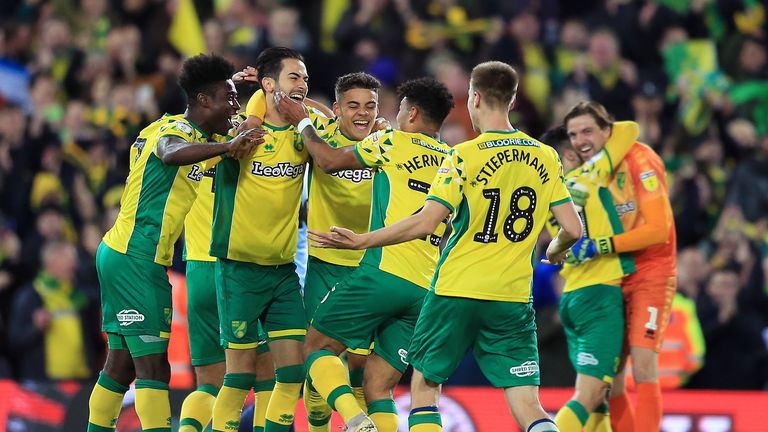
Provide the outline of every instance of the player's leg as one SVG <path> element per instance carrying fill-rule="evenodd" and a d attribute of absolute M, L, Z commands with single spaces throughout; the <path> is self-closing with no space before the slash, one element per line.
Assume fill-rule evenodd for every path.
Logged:
<path fill-rule="evenodd" d="M 274 359 L 268 345 L 266 331 L 262 335 L 263 342 L 257 347 L 256 368 L 256 379 L 254 385 L 254 403 L 253 432 L 262 432 L 265 430 L 267 409 L 275 386 L 275 366 Z"/>
<path fill-rule="evenodd" d="M 288 431 L 293 423 L 295 410 L 306 375 L 302 352 L 302 347 L 306 332 L 306 319 L 303 302 L 301 297 L 299 281 L 294 263 L 264 268 L 262 281 L 273 287 L 272 299 L 264 315 L 264 324 L 268 334 L 270 351 L 273 355 L 275 367 L 275 385 L 267 408 L 265 432 Z"/>
<path fill-rule="evenodd" d="M 614 330 L 624 328 L 623 299 L 620 286 L 610 285 L 593 285 L 563 294 L 560 305 L 561 318 L 566 332 L 570 359 L 577 373 L 577 377 L 574 396 L 558 411 L 555 421 L 559 429 L 564 432 L 580 432 L 587 423 L 593 412 L 606 401 L 607 392 L 615 374 L 615 366 L 618 362 L 623 342 L 622 333 Z M 601 423 L 606 421 L 603 413 L 597 412 L 593 423 Z"/>
<path fill-rule="evenodd" d="M 635 298 L 632 322 L 630 324 L 629 342 L 633 371 L 637 392 L 637 407 L 635 421 L 635 430 L 639 432 L 649 430 L 659 430 L 662 416 L 662 397 L 658 379 L 658 355 L 661 345 L 676 287 L 675 277 L 646 276 L 638 279 L 633 289 Z"/>
<path fill-rule="evenodd" d="M 472 300 L 439 296 L 430 291 L 426 293 L 421 312 L 416 323 L 411 343 L 407 352 L 407 359 L 414 367 L 411 389 L 412 403 L 409 418 L 409 432 L 438 432 L 442 430 L 441 420 L 437 405 L 441 384 L 447 380 L 459 365 L 475 338 L 478 327 L 478 321 L 472 318 Z"/>
<path fill-rule="evenodd" d="M 379 432 L 398 432 L 398 421 L 397 412 L 393 398 L 393 390 L 404 373 L 394 367 L 386 360 L 373 351 L 367 358 L 364 381 L 364 392 L 367 403 L 367 413 L 376 426 Z"/>
<path fill-rule="evenodd" d="M 240 417 L 244 401 L 248 393 L 254 385 L 256 378 L 256 365 L 257 349 L 263 333 L 259 318 L 271 297 L 272 288 L 260 283 L 264 277 L 259 265 L 220 259 L 216 263 L 215 270 L 217 302 L 220 326 L 220 340 L 225 349 L 226 371 L 221 389 L 214 404 L 212 421 L 213 431 L 220 431 L 238 429 L 240 422 Z"/>
<path fill-rule="evenodd" d="M 396 308 L 398 298 L 385 299 L 382 309 L 381 288 L 388 283 L 402 280 L 369 266 L 361 266 L 346 280 L 334 286 L 317 308 L 304 345 L 305 362 L 308 375 L 308 381 L 329 404 L 333 408 L 340 413 L 346 423 L 350 426 L 357 423 L 356 419 L 366 419 L 365 414 L 353 394 L 345 366 L 337 356 L 346 348 L 369 348 L 373 330 L 390 315 L 388 308 Z"/>
<path fill-rule="evenodd" d="M 629 353 L 629 336 L 630 328 L 633 316 L 633 310 L 634 296 L 625 280 L 622 287 L 624 302 L 625 325 L 623 346 L 615 378 L 609 393 L 609 407 L 611 426 L 613 431 L 621 431 L 634 432 L 635 410 L 633 405 L 626 392 L 625 384 L 626 376 L 626 366 Z"/>
<path fill-rule="evenodd" d="M 494 387 L 503 388 L 511 412 L 523 430 L 530 432 L 558 431 L 558 429 L 541 406 L 538 397 L 538 389 L 540 377 L 535 321 L 533 308 L 531 303 L 493 302 L 463 299 L 466 318 L 480 322 L 474 345 L 474 353 L 482 372 Z"/>
<path fill-rule="evenodd" d="M 107 432 L 114 431 L 121 409 L 124 395 L 135 378 L 135 371 L 133 361 L 127 348 L 120 335 L 109 333 L 108 338 L 109 349 L 105 364 L 92 391 L 89 401 L 89 416 L 87 432 Z"/>
<path fill-rule="evenodd" d="M 215 262 L 188 261 L 186 268 L 188 331 L 191 361 L 195 371 L 197 388 L 185 398 L 181 408 L 179 432 L 202 432 L 211 420 L 215 401 L 223 382 L 226 371 L 224 350 L 220 344 L 218 311 L 216 301 L 215 278 Z"/>
<path fill-rule="evenodd" d="M 346 279 L 353 272 L 356 267 L 342 266 L 331 264 L 311 256 L 308 259 L 303 298 L 309 325 L 317 307 L 333 286 L 339 281 Z M 303 394 L 303 400 L 308 416 L 309 432 L 330 432 L 330 422 L 332 409 L 321 395 L 309 383 L 305 382 Z M 348 356 L 348 363 L 350 371 L 350 380 L 353 392 L 360 405 L 365 407 L 365 400 L 362 394 L 362 376 L 365 357 L 360 364 L 359 356 Z M 357 381 L 361 382 L 356 388 Z"/>
<path fill-rule="evenodd" d="M 360 349 L 347 349 L 347 364 L 349 372 L 350 384 L 354 395 L 358 403 L 367 414 L 367 402 L 365 396 L 363 385 L 364 385 L 365 369 L 368 355 L 372 351 L 367 348 Z"/>

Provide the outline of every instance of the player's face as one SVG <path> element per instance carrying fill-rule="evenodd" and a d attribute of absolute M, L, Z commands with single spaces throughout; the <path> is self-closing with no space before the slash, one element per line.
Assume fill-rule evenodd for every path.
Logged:
<path fill-rule="evenodd" d="M 303 101 L 308 92 L 308 74 L 304 62 L 294 58 L 282 59 L 282 69 L 278 81 L 277 90 L 279 90 L 293 99 L 299 101 Z"/>
<path fill-rule="evenodd" d="M 224 83 L 217 86 L 213 94 L 209 108 L 209 122 L 212 126 L 215 133 L 222 135 L 226 135 L 233 126 L 231 118 L 240 110 L 240 105 L 237 99 L 238 94 L 232 80 L 228 80 Z"/>
<path fill-rule="evenodd" d="M 333 106 L 334 114 L 339 118 L 341 132 L 347 137 L 356 141 L 360 141 L 370 134 L 375 120 L 378 114 L 378 94 L 374 91 L 367 89 L 355 88 L 346 91 L 341 95 L 340 100 L 335 102 Z"/>
<path fill-rule="evenodd" d="M 405 96 L 400 102 L 399 109 L 396 117 L 396 121 L 399 129 L 406 132 L 412 132 L 411 124 L 411 120 L 413 116 L 413 112 L 414 108 L 412 104 L 408 100 Z"/>
<path fill-rule="evenodd" d="M 570 119 L 566 125 L 567 132 L 571 145 L 582 161 L 586 161 L 603 149 L 610 135 L 610 127 L 601 129 L 592 115 L 588 114 L 584 114 Z"/>

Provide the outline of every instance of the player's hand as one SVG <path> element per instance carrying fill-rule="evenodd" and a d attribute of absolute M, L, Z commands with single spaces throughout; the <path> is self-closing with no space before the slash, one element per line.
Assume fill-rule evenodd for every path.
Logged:
<path fill-rule="evenodd" d="M 311 246 L 321 248 L 350 249 L 356 249 L 354 250 L 364 249 L 364 236 L 345 228 L 332 226 L 330 232 L 324 232 L 308 230 L 308 238 L 311 242 Z"/>
<path fill-rule="evenodd" d="M 235 159 L 242 159 L 249 156 L 253 153 L 257 146 L 264 142 L 264 136 L 267 132 L 262 129 L 253 128 L 241 132 L 234 138 L 230 141 L 228 155 Z"/>
<path fill-rule="evenodd" d="M 547 247 L 546 254 L 546 258 L 540 261 L 545 264 L 556 265 L 562 265 L 563 263 L 569 255 L 569 251 L 568 250 L 557 252 L 554 249 L 554 242 L 550 242 L 549 246 Z"/>
<path fill-rule="evenodd" d="M 391 126 L 390 122 L 386 119 L 382 117 L 379 117 L 375 119 L 371 132 L 374 132 L 391 128 Z"/>
<path fill-rule="evenodd" d="M 295 126 L 297 126 L 300 121 L 309 116 L 307 108 L 302 103 L 292 99 L 284 93 L 280 91 L 274 93 L 275 102 L 278 112 L 289 122 Z"/>
<path fill-rule="evenodd" d="M 36 327 L 42 331 L 47 330 L 51 323 L 52 317 L 50 313 L 46 309 L 40 308 L 34 311 L 32 315 L 32 319 L 33 323 Z"/>
<path fill-rule="evenodd" d="M 246 81 L 254 82 L 258 82 L 258 73 L 257 69 L 251 66 L 248 66 L 241 71 L 236 72 L 232 77 L 232 81 L 236 84 Z"/>
<path fill-rule="evenodd" d="M 610 254 L 614 252 L 613 243 L 610 237 L 597 237 L 593 239 L 591 238 L 583 237 L 577 241 L 571 249 L 574 259 L 578 264 L 592 259 L 600 255 Z"/>

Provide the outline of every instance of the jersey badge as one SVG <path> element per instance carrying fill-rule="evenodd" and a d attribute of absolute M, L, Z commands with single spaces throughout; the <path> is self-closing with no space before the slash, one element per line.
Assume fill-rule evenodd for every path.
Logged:
<path fill-rule="evenodd" d="M 185 134 L 192 135 L 192 129 L 190 125 L 184 122 L 182 122 L 178 121 L 174 123 L 174 127 Z"/>
<path fill-rule="evenodd" d="M 640 173 L 641 182 L 644 188 L 649 192 L 653 192 L 657 190 L 659 184 L 657 176 L 655 170 L 651 170 Z"/>
<path fill-rule="evenodd" d="M 623 172 L 619 172 L 617 175 L 616 179 L 617 185 L 620 188 L 618 189 L 623 189 L 624 185 L 626 181 L 626 174 Z"/>

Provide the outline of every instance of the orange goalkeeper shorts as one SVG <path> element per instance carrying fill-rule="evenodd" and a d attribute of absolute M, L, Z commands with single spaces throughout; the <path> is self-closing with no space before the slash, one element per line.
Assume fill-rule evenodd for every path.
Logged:
<path fill-rule="evenodd" d="M 676 276 L 650 275 L 646 272 L 632 274 L 625 278 L 622 284 L 625 308 L 625 345 L 649 348 L 659 352 L 663 338 L 664 331 L 668 322 L 673 297 L 676 290 Z"/>

